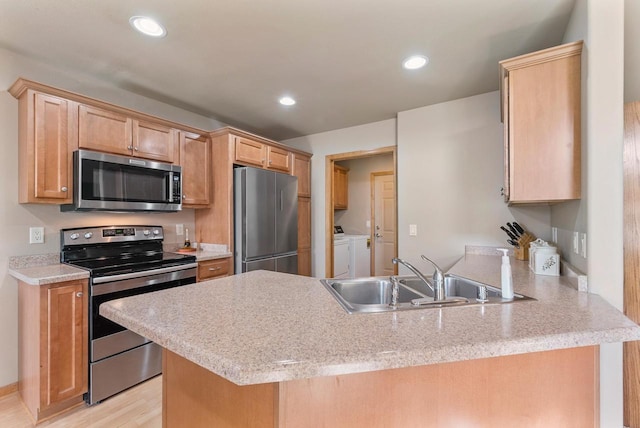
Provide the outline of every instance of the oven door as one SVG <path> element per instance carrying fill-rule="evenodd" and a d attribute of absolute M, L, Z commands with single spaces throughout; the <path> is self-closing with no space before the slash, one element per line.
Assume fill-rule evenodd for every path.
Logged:
<path fill-rule="evenodd" d="M 78 210 L 168 211 L 177 211 L 181 209 L 181 166 L 141 159 L 82 150 L 77 150 L 74 154 L 74 205 L 69 209 Z"/>
<path fill-rule="evenodd" d="M 192 263 L 178 267 L 173 267 L 171 272 L 154 273 L 151 271 L 134 273 L 122 275 L 117 275 L 117 280 L 110 282 L 104 282 L 105 278 L 99 278 L 103 282 L 91 285 L 89 330 L 90 344 L 90 361 L 94 362 L 149 342 L 149 340 L 128 330 L 124 327 L 99 315 L 99 306 L 104 302 L 120 298 L 157 291 L 174 287 L 195 283 L 196 279 L 197 263 Z"/>

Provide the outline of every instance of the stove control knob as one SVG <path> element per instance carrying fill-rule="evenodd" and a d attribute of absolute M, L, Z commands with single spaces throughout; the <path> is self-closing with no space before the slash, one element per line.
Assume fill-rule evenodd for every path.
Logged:
<path fill-rule="evenodd" d="M 160 234 L 160 230 L 158 229 L 154 229 L 153 232 L 153 234 L 157 236 L 158 235 Z"/>
<path fill-rule="evenodd" d="M 143 230 L 143 234 L 144 236 L 148 236 L 150 235 L 150 231 L 148 229 L 144 229 L 146 230 Z"/>
<path fill-rule="evenodd" d="M 92 232 L 88 232 L 84 234 L 84 238 L 86 239 L 90 239 L 93 235 L 93 233 Z"/>
<path fill-rule="evenodd" d="M 80 233 L 73 233 L 69 235 L 69 238 L 73 240 L 74 240 L 78 239 L 80 235 L 78 234 Z"/>

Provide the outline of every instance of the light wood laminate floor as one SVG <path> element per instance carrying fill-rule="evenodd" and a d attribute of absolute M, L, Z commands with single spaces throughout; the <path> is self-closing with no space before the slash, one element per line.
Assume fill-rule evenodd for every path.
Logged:
<path fill-rule="evenodd" d="M 89 407 L 82 405 L 70 411 L 39 424 L 38 427 L 57 428 L 83 428 L 87 427 L 96 428 L 134 427 L 157 428 L 162 427 L 162 375 L 108 399 L 97 405 Z M 20 428 L 33 427 L 31 420 L 17 393 L 14 393 L 0 399 L 0 428 Z"/>

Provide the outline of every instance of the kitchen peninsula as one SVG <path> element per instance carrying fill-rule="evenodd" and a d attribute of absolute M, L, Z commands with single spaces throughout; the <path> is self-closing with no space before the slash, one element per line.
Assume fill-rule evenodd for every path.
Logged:
<path fill-rule="evenodd" d="M 390 313 L 348 315 L 317 279 L 264 271 L 258 271 L 109 302 L 100 307 L 101 314 L 164 346 L 163 377 L 163 425 L 280 427 L 355 426 L 575 426 L 598 426 L 598 344 L 640 339 L 640 328 L 598 296 L 576 291 L 570 278 L 537 276 L 530 272 L 525 262 L 512 261 L 515 290 L 538 300 L 500 305 L 415 310 Z M 466 255 L 449 271 L 493 285 L 499 284 L 500 260 L 498 256 Z"/>

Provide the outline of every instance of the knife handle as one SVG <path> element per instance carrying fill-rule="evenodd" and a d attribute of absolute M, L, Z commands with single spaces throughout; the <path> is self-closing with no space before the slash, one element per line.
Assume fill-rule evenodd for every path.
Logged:
<path fill-rule="evenodd" d="M 510 223 L 508 222 L 506 223 L 510 231 L 511 231 L 518 239 L 521 235 L 515 227 Z"/>
<path fill-rule="evenodd" d="M 512 233 L 503 226 L 500 226 L 500 227 L 512 240 L 517 241 L 518 238 Z"/>
<path fill-rule="evenodd" d="M 525 231 L 518 223 L 514 221 L 513 224 L 513 225 L 520 234 L 524 234 L 525 232 Z"/>

